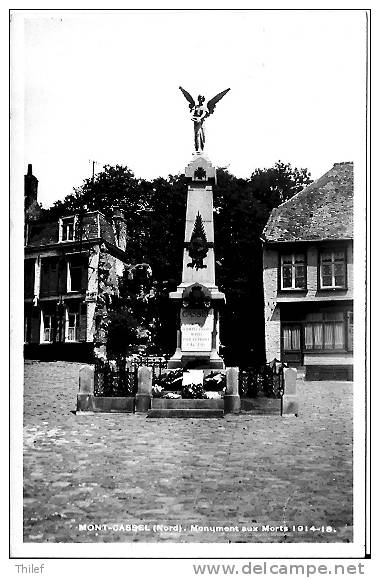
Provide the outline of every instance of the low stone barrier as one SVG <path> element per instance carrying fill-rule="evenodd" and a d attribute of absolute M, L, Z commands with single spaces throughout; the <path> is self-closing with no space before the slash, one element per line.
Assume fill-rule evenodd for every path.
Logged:
<path fill-rule="evenodd" d="M 122 397 L 94 396 L 94 389 L 95 374 L 94 367 L 86 365 L 81 367 L 79 371 L 79 391 L 77 395 L 77 413 L 113 412 L 146 413 L 150 410 L 199 410 L 212 411 L 237 414 L 241 412 L 264 415 L 269 414 L 298 415 L 297 372 L 294 368 L 284 368 L 284 396 L 280 399 L 261 398 L 241 400 L 239 393 L 239 367 L 230 367 L 226 369 L 226 389 L 224 398 L 218 399 L 174 399 L 152 398 L 153 375 L 152 368 L 144 366 L 138 368 L 138 388 L 136 396 Z"/>
<path fill-rule="evenodd" d="M 253 415 L 276 415 L 281 416 L 281 398 L 271 398 L 265 397 L 251 398 L 247 398 L 241 397 L 241 413 Z"/>
<path fill-rule="evenodd" d="M 135 397 L 102 397 L 94 395 L 94 380 L 95 382 L 94 367 L 86 365 L 88 366 L 82 366 L 79 371 L 79 391 L 77 395 L 77 408 L 76 413 L 81 414 L 85 413 L 90 414 L 98 412 L 112 412 L 129 413 L 134 412 L 135 406 Z"/>
<path fill-rule="evenodd" d="M 184 398 L 177 399 L 153 398 L 151 402 L 151 409 L 203 409 L 224 410 L 224 403 L 223 399 L 182 399 Z"/>

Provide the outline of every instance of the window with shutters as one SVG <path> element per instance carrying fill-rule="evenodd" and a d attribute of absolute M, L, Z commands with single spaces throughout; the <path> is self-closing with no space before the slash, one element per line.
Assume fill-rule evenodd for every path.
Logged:
<path fill-rule="evenodd" d="M 80 256 L 74 256 L 70 257 L 67 263 L 67 292 L 80 292 L 86 290 L 86 266 L 84 258 Z"/>
<path fill-rule="evenodd" d="M 24 317 L 24 343 L 29 343 L 31 340 L 31 315 L 29 312 L 25 312 Z"/>
<path fill-rule="evenodd" d="M 280 272 L 281 284 L 281 290 L 302 290 L 306 289 L 306 263 L 305 254 L 299 253 L 281 255 L 281 268 Z"/>
<path fill-rule="evenodd" d="M 40 292 L 40 296 L 46 296 L 53 295 L 58 293 L 58 258 L 42 258 L 41 261 L 41 269 Z"/>
<path fill-rule="evenodd" d="M 34 295 L 34 291 L 35 269 L 35 259 L 26 259 L 24 262 L 24 298 L 32 298 Z"/>
<path fill-rule="evenodd" d="M 321 289 L 341 289 L 346 288 L 346 255 L 345 251 L 328 250 L 320 252 L 319 280 Z"/>

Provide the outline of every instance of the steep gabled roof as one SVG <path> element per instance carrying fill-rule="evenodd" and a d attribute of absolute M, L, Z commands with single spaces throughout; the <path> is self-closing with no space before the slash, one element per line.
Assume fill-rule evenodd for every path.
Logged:
<path fill-rule="evenodd" d="M 332 169 L 277 208 L 273 209 L 263 233 L 263 240 L 267 242 L 290 242 L 295 241 L 353 239 L 353 163 L 348 161 L 343 163 L 335 163 Z"/>

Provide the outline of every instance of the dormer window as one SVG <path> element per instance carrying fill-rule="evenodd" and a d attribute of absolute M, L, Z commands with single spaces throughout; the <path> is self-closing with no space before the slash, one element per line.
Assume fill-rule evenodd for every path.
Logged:
<path fill-rule="evenodd" d="M 59 242 L 75 241 L 75 234 L 76 216 L 61 218 L 59 224 Z"/>

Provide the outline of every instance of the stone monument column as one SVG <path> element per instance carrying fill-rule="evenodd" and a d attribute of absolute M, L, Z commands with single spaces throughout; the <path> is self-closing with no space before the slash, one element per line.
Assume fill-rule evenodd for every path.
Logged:
<path fill-rule="evenodd" d="M 184 171 L 188 181 L 186 220 L 183 258 L 182 281 L 175 292 L 169 293 L 178 308 L 177 327 L 177 349 L 168 363 L 168 368 L 209 369 L 224 369 L 224 363 L 218 352 L 219 344 L 219 311 L 225 300 L 224 294 L 219 291 L 215 281 L 214 231 L 213 214 L 213 185 L 216 181 L 216 170 L 203 152 L 193 153 L 193 159 Z"/>

